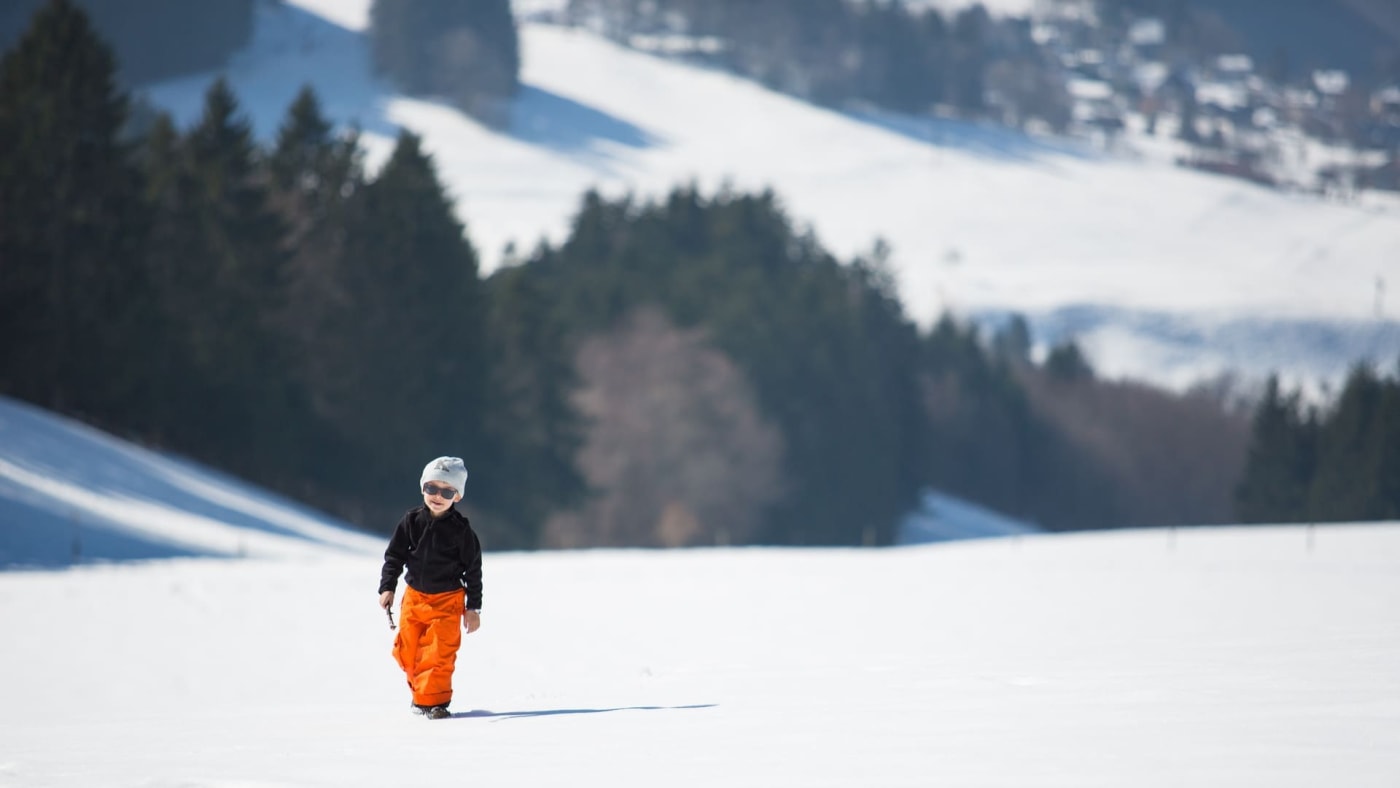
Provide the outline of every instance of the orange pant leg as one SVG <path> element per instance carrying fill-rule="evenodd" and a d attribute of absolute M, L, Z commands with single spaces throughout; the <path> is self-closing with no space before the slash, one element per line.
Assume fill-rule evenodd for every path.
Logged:
<path fill-rule="evenodd" d="M 413 695 L 413 703 L 424 706 L 445 705 L 452 699 L 452 680 L 457 652 L 461 642 L 461 618 L 464 610 L 465 590 L 456 590 L 439 594 L 423 594 L 405 585 L 398 633 L 394 644 L 393 655 L 405 674 Z"/>

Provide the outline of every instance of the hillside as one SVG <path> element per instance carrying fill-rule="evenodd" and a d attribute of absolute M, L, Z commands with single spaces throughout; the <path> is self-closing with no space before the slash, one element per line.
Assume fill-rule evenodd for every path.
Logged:
<path fill-rule="evenodd" d="M 79 563 L 189 557 L 234 557 L 296 559 L 340 553 L 382 553 L 381 538 L 368 536 L 339 521 L 208 468 L 176 458 L 157 454 L 76 422 L 8 398 L 0 397 L 0 569 L 16 567 L 61 567 Z"/>
<path fill-rule="evenodd" d="M 402 97 L 371 75 L 364 30 L 368 3 L 302 0 L 260 6 L 255 43 L 226 73 L 260 136 L 271 137 L 300 86 L 313 84 L 332 118 L 361 125 L 371 165 L 383 160 L 400 125 L 423 135 L 489 272 L 512 243 L 523 254 L 541 239 L 562 240 L 584 189 L 655 196 L 679 183 L 694 182 L 704 188 L 775 189 L 794 217 L 843 258 L 869 250 L 878 237 L 889 241 L 902 299 L 912 317 L 925 325 L 946 310 L 994 323 L 1011 310 L 1026 313 L 1041 345 L 1078 337 L 1101 372 L 1182 387 L 1230 368 L 1254 378 L 1278 370 L 1290 379 L 1336 379 L 1360 358 L 1391 362 L 1400 352 L 1400 321 L 1385 286 L 1400 281 L 1400 201 L 1371 194 L 1358 203 L 1339 204 L 1176 168 L 1172 142 L 1135 134 L 1132 155 L 1104 153 L 1075 143 L 957 121 L 837 113 L 793 100 L 737 78 L 631 52 L 585 32 L 533 22 L 522 24 L 523 84 L 507 131 L 488 129 L 443 104 Z M 196 118 L 212 75 L 153 86 L 148 97 L 187 125 Z"/>

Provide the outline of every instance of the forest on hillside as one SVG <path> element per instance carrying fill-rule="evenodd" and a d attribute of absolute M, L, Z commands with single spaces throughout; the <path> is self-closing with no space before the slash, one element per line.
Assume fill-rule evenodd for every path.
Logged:
<path fill-rule="evenodd" d="M 1025 321 L 1013 320 L 989 337 L 951 315 L 923 330 L 904 315 L 878 242 L 856 260 L 838 260 L 788 217 L 776 193 L 702 192 L 682 183 L 658 201 L 584 194 L 566 241 L 539 247 L 483 277 L 470 238 L 418 137 L 404 131 L 384 167 L 370 177 L 355 132 L 332 127 L 309 88 L 296 97 L 273 144 L 259 146 L 225 82 L 210 88 L 200 121 L 180 129 L 166 115 L 134 128 L 116 57 L 78 5 L 50 0 L 0 62 L 0 392 L 234 473 L 373 530 L 386 530 L 415 499 L 418 468 L 433 455 L 460 454 L 472 472 L 464 503 L 491 548 L 731 544 L 886 544 L 923 489 L 937 488 L 1055 529 L 1366 516 L 1397 516 L 1398 382 L 1358 369 L 1335 405 L 1305 412 L 1276 387 L 1253 417 L 1207 389 L 1180 395 L 1129 382 L 1101 381 L 1073 343 L 1035 359 Z"/>

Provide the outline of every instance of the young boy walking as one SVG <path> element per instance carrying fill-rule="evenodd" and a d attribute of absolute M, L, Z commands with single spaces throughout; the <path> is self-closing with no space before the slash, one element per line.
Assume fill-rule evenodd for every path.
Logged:
<path fill-rule="evenodd" d="M 392 606 L 399 574 L 406 569 L 406 584 L 393 655 L 404 672 L 413 696 L 413 711 L 434 720 L 449 717 L 448 706 L 452 697 L 452 676 L 461 637 L 458 621 L 469 634 L 479 629 L 482 597 L 481 545 L 467 518 L 455 509 L 468 474 L 461 458 L 443 456 L 428 463 L 420 477 L 423 505 L 408 511 L 397 524 L 387 548 L 381 574 L 379 605 L 387 612 Z"/>

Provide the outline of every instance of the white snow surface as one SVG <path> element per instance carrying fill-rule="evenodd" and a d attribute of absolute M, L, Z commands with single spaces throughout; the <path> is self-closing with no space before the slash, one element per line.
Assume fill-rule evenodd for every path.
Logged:
<path fill-rule="evenodd" d="M 487 554 L 483 629 L 465 638 L 457 663 L 452 719 L 431 722 L 409 714 L 407 689 L 389 651 L 393 634 L 375 603 L 378 557 L 333 555 L 288 561 L 179 559 L 148 564 L 0 574 L 0 786 L 194 788 L 423 785 L 636 786 L 1234 786 L 1389 788 L 1400 781 L 1400 524 L 1317 528 L 1225 529 L 1028 537 L 891 549 L 733 549 Z"/>
<path fill-rule="evenodd" d="M 270 141 L 298 89 L 312 84 L 334 121 L 360 124 L 371 169 L 386 158 L 400 127 L 422 135 L 488 272 L 501 264 L 508 243 L 524 256 L 541 238 L 560 243 L 586 189 L 651 198 L 690 182 L 709 195 L 726 184 L 738 190 L 774 189 L 794 219 L 843 260 L 867 252 L 880 237 L 892 245 L 891 266 L 909 315 L 925 326 L 946 311 L 992 324 L 1010 311 L 1025 314 L 1041 345 L 1076 337 L 1105 376 L 1139 378 L 1178 388 L 1233 370 L 1252 380 L 1277 371 L 1288 381 L 1335 381 L 1363 358 L 1389 366 L 1400 356 L 1400 322 L 1394 293 L 1400 286 L 1400 198 L 1372 193 L 1345 204 L 1175 167 L 1179 145 L 1131 127 L 1120 152 L 1107 153 L 1084 142 L 1027 135 L 978 123 L 832 111 L 780 95 L 738 77 L 625 49 L 591 33 L 529 21 L 521 23 L 522 86 L 505 129 L 490 129 L 441 102 L 404 97 L 372 74 L 366 36 L 368 0 L 294 0 L 259 5 L 255 40 L 225 72 L 260 137 Z M 147 96 L 185 125 L 197 121 L 212 74 L 152 85 Z M 521 12 L 546 8 L 550 2 L 522 0 Z"/>
<path fill-rule="evenodd" d="M 394 633 L 376 603 L 383 540 L 334 530 L 332 521 L 232 479 L 142 452 L 108 436 L 0 399 L 0 539 L 66 524 L 42 519 L 79 496 L 100 512 L 139 496 L 166 538 L 198 549 L 208 528 L 263 548 L 242 558 L 188 557 L 0 573 L 0 786 L 22 788 L 291 788 L 442 784 L 557 786 L 1066 786 L 1391 787 L 1400 776 L 1400 523 L 1284 527 L 1175 529 L 1010 537 L 882 549 L 755 548 L 487 553 L 482 630 L 466 637 L 458 659 L 452 719 L 429 721 L 410 714 L 405 683 L 389 652 Z M 960 513 L 956 502 L 936 499 L 940 521 Z M 272 526 L 305 534 L 271 539 Z"/>

